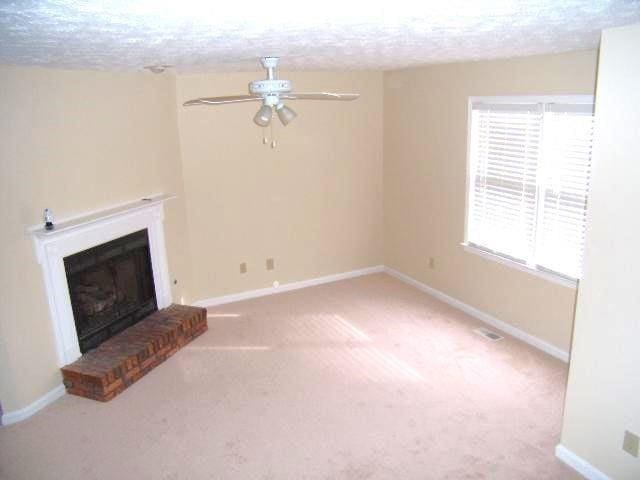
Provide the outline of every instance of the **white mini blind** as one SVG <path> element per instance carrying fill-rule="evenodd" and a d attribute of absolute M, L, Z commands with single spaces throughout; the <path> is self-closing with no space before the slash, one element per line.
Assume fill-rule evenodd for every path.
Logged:
<path fill-rule="evenodd" d="M 544 268 L 561 273 L 572 278 L 580 278 L 585 238 L 587 200 L 589 188 L 594 119 L 592 105 L 570 105 L 552 104 L 545 107 L 543 143 L 540 170 L 540 198 L 536 254 L 535 263 Z"/>
<path fill-rule="evenodd" d="M 470 212 L 468 228 L 468 241 L 525 263 L 528 259 L 535 236 L 536 182 L 540 145 L 542 133 L 542 111 L 538 104 L 526 105 L 474 104 L 472 112 L 471 153 L 472 184 L 470 190 Z"/>
<path fill-rule="evenodd" d="M 473 102 L 471 112 L 470 151 L 470 176 L 468 198 L 467 243 L 534 268 L 550 270 L 571 278 L 579 278 L 581 271 L 589 181 L 593 127 L 592 105 L 581 104 L 531 103 L 497 103 Z"/>

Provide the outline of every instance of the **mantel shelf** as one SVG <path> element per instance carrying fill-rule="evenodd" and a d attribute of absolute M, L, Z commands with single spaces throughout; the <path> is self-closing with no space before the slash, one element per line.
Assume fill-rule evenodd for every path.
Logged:
<path fill-rule="evenodd" d="M 81 227 L 108 219 L 112 217 L 149 207 L 177 197 L 175 194 L 163 194 L 124 204 L 114 207 L 71 218 L 55 224 L 54 230 L 46 230 L 43 225 L 39 225 L 28 228 L 28 233 L 41 239 L 53 237 L 59 234 L 68 232 Z"/>

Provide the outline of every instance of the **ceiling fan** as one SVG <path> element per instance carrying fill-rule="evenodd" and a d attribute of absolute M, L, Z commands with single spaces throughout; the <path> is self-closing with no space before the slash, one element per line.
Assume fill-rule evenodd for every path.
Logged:
<path fill-rule="evenodd" d="M 277 78 L 276 73 L 279 57 L 263 57 L 260 61 L 267 74 L 267 78 L 263 80 L 256 80 L 249 83 L 249 94 L 217 97 L 207 97 L 190 100 L 184 103 L 183 106 L 208 105 L 215 105 L 256 101 L 262 102 L 262 105 L 252 120 L 259 126 L 265 127 L 270 126 L 274 111 L 284 126 L 288 125 L 297 115 L 295 111 L 284 104 L 284 100 L 329 100 L 350 101 L 358 98 L 360 94 L 348 93 L 329 93 L 325 92 L 309 93 L 291 93 L 293 86 L 292 81 Z M 273 139 L 270 146 L 275 147 L 275 143 Z M 264 138 L 264 144 L 268 143 Z"/>

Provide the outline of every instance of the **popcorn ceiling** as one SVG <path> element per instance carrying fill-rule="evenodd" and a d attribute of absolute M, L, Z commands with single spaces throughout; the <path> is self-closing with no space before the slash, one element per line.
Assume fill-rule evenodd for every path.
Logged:
<path fill-rule="evenodd" d="M 156 64 L 174 65 L 178 72 L 258 70 L 257 58 L 266 55 L 281 56 L 283 69 L 325 70 L 330 69 L 393 69 L 425 64 L 521 56 L 597 48 L 602 28 L 640 22 L 640 0 L 464 0 L 428 1 L 394 0 L 365 2 L 328 0 L 319 2 L 263 0 L 227 1 L 180 0 L 30 1 L 0 2 L 0 64 L 38 65 L 65 68 L 126 71 Z"/>

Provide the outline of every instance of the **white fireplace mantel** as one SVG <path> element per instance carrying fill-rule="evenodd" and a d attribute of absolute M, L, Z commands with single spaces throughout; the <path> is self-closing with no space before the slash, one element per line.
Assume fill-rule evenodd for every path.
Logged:
<path fill-rule="evenodd" d="M 172 195 L 160 195 L 77 217 L 57 224 L 53 230 L 47 230 L 42 227 L 34 227 L 28 230 L 32 236 L 38 261 L 42 268 L 54 334 L 58 363 L 61 367 L 74 361 L 81 356 L 75 325 L 64 264 L 65 257 L 143 229 L 148 231 L 149 245 L 157 304 L 160 309 L 171 304 L 171 293 L 163 225 L 164 214 L 163 205 L 165 201 L 176 197 Z"/>

